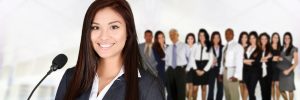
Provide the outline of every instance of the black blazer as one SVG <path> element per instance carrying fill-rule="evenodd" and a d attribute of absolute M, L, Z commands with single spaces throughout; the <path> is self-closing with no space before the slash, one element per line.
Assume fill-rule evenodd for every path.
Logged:
<path fill-rule="evenodd" d="M 247 56 L 246 51 L 244 54 L 244 58 L 247 59 L 252 59 L 255 61 L 251 63 L 253 64 L 252 65 L 248 65 L 244 64 L 244 68 L 246 72 L 252 72 L 247 74 L 257 74 L 258 72 L 258 75 L 261 75 L 262 71 L 262 63 L 260 62 L 262 55 L 262 53 L 257 47 L 256 50 L 251 54 L 249 58 Z"/>
<path fill-rule="evenodd" d="M 215 48 L 213 46 L 211 47 L 213 51 L 214 56 L 217 57 L 217 63 L 219 64 L 215 67 L 220 68 L 221 64 L 222 57 L 223 53 L 223 47 L 225 46 L 221 45 L 219 49 L 219 56 L 218 58 L 217 56 Z"/>
<path fill-rule="evenodd" d="M 139 79 L 139 100 L 164 100 L 164 94 L 163 87 L 160 81 L 154 76 L 146 71 L 142 69 L 139 69 L 140 74 L 141 76 Z M 120 80 L 116 80 L 109 89 L 105 95 L 103 99 L 104 100 L 124 100 L 125 98 L 125 90 L 126 84 L 124 75 L 123 75 L 118 78 Z M 74 67 L 66 70 L 66 71 L 62 78 L 57 91 L 56 95 L 55 100 L 63 100 L 65 93 L 66 92 L 70 81 L 75 71 L 75 69 Z M 83 92 L 76 100 L 88 100 L 90 95 L 91 90 L 92 86 L 87 92 Z"/>

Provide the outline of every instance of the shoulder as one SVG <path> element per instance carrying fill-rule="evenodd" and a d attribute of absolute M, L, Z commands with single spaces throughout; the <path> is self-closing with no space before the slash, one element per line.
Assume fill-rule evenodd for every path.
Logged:
<path fill-rule="evenodd" d="M 139 81 L 139 90 L 141 94 L 140 95 L 142 96 L 143 100 L 162 100 L 164 96 L 162 95 L 164 95 L 163 86 L 162 82 L 155 76 L 146 71 L 142 69 L 138 70 L 140 71 L 141 77 Z"/>
<path fill-rule="evenodd" d="M 292 47 L 293 52 L 298 52 L 298 48 L 294 46 L 293 49 Z"/>
<path fill-rule="evenodd" d="M 75 67 L 71 67 L 73 68 L 68 68 L 65 72 L 61 80 L 58 88 L 57 91 L 55 99 L 58 100 L 63 100 L 66 90 L 67 92 L 68 85 L 71 80 L 71 78 L 72 78 L 75 71 Z"/>

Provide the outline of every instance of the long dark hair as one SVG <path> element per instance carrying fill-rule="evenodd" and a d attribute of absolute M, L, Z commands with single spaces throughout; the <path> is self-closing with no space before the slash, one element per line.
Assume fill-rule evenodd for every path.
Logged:
<path fill-rule="evenodd" d="M 156 50 L 160 58 L 164 58 L 165 56 L 165 54 L 163 48 L 161 47 L 159 43 L 158 38 L 159 35 L 163 35 L 165 37 L 163 32 L 161 31 L 157 31 L 155 34 L 154 38 L 153 49 Z"/>
<path fill-rule="evenodd" d="M 276 32 L 272 34 L 271 40 L 271 44 L 273 44 L 273 38 L 276 34 L 278 36 L 277 49 L 277 50 L 281 50 L 281 46 L 280 37 L 279 33 Z M 274 49 L 274 48 L 273 47 L 273 49 Z"/>
<path fill-rule="evenodd" d="M 138 45 L 137 36 L 133 16 L 130 6 L 126 0 L 95 0 L 89 7 L 87 11 L 84 19 L 82 33 L 80 46 L 78 58 L 75 69 L 75 72 L 68 86 L 65 97 L 66 100 L 75 100 L 75 98 L 79 96 L 83 93 L 88 91 L 92 87 L 94 77 L 96 73 L 97 66 L 101 58 L 97 54 L 94 50 L 92 45 L 91 38 L 91 26 L 94 19 L 96 12 L 106 7 L 110 7 L 117 12 L 122 16 L 126 24 L 126 31 L 127 35 L 126 42 L 121 54 L 124 64 L 124 71 L 126 83 L 126 92 L 125 100 L 138 100 L 139 97 L 138 92 L 138 76 L 137 72 L 138 68 L 142 68 L 141 60 L 141 56 L 139 52 Z"/>
<path fill-rule="evenodd" d="M 287 32 L 284 34 L 283 41 L 284 46 L 288 44 L 285 43 L 285 36 L 289 36 L 291 41 L 290 42 L 289 47 L 286 49 L 285 53 L 286 51 L 285 55 L 287 56 L 290 55 L 291 51 L 294 46 L 293 44 L 293 40 L 292 36 L 290 32 Z"/>
<path fill-rule="evenodd" d="M 220 46 L 222 46 L 222 41 L 220 33 L 218 31 L 214 31 L 211 36 L 211 46 L 213 46 L 214 45 L 213 40 L 215 36 L 218 36 L 220 40 L 218 44 Z"/>
<path fill-rule="evenodd" d="M 259 45 L 258 45 L 261 51 L 263 50 L 263 47 L 261 42 L 261 38 L 264 36 L 266 36 L 267 40 L 267 44 L 265 45 L 265 49 L 266 53 L 269 53 L 271 50 L 270 40 L 270 36 L 265 32 L 264 32 L 260 34 L 259 37 Z"/>
<path fill-rule="evenodd" d="M 203 33 L 204 33 L 205 39 L 205 44 L 207 48 L 206 52 L 209 52 L 211 47 L 211 42 L 210 44 L 209 36 L 208 32 L 204 29 L 200 29 L 198 33 L 198 41 L 201 45 L 200 40 L 200 34 Z"/>
<path fill-rule="evenodd" d="M 253 36 L 256 38 L 256 46 L 257 46 L 254 52 L 253 51 L 253 56 L 256 57 L 257 57 L 259 52 L 260 52 L 258 41 L 260 41 L 258 39 L 258 35 L 256 31 L 251 31 L 249 34 L 248 39 L 250 43 L 250 39 L 252 35 Z M 250 48 L 251 43 L 249 46 Z"/>
<path fill-rule="evenodd" d="M 239 36 L 238 43 L 242 45 L 242 39 L 245 34 L 247 37 L 247 41 L 246 42 L 248 46 L 249 44 L 249 36 L 247 32 L 246 31 L 242 31 L 240 35 Z M 245 49 L 246 51 L 246 48 L 249 46 L 244 47 L 244 49 Z"/>
<path fill-rule="evenodd" d="M 187 45 L 188 43 L 188 38 L 191 36 L 194 40 L 193 44 L 196 43 L 196 39 L 194 34 L 193 33 L 189 33 L 186 35 L 185 42 Z"/>

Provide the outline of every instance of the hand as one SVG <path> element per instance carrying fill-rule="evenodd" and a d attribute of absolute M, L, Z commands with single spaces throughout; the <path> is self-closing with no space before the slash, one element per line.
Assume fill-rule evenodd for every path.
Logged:
<path fill-rule="evenodd" d="M 284 76 L 285 75 L 289 75 L 291 71 L 290 69 L 287 69 L 283 71 Z"/>
<path fill-rule="evenodd" d="M 275 61 L 279 61 L 279 56 L 274 56 L 272 60 Z"/>
<path fill-rule="evenodd" d="M 283 61 L 283 58 L 281 57 L 278 58 L 279 61 Z"/>
<path fill-rule="evenodd" d="M 218 78 L 218 79 L 221 83 L 223 80 L 223 75 L 219 75 Z"/>
<path fill-rule="evenodd" d="M 232 77 L 229 79 L 233 82 L 237 82 L 239 80 L 237 78 L 233 77 Z"/>
<path fill-rule="evenodd" d="M 268 62 L 268 58 L 264 57 L 261 59 L 261 62 L 265 63 Z"/>
<path fill-rule="evenodd" d="M 211 64 L 216 66 L 217 62 L 217 59 L 215 58 L 214 57 L 213 64 Z"/>
<path fill-rule="evenodd" d="M 202 76 L 205 72 L 201 70 L 196 70 L 196 72 L 198 76 Z"/>
<path fill-rule="evenodd" d="M 272 57 L 273 55 L 270 53 L 269 53 L 266 58 L 268 59 Z"/>

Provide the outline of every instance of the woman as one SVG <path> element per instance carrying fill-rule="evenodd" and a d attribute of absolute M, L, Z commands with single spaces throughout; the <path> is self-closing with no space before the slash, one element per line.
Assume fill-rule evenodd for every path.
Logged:
<path fill-rule="evenodd" d="M 144 100 L 162 100 L 164 96 L 159 80 L 144 70 L 142 66 L 141 57 L 138 47 L 137 36 L 132 12 L 128 3 L 124 0 L 95 0 L 90 6 L 87 11 L 84 19 L 79 54 L 76 66 L 67 70 L 64 75 L 60 83 L 56 96 L 56 100 L 85 100 L 89 99 L 96 100 Z"/>
<path fill-rule="evenodd" d="M 249 40 L 250 44 L 246 51 L 246 53 L 244 57 L 244 69 L 245 69 L 243 78 L 248 90 L 249 96 L 249 100 L 256 100 L 255 93 L 255 89 L 258 81 L 262 74 L 261 74 L 262 72 L 260 59 L 261 57 L 260 51 L 258 45 L 258 36 L 256 32 L 255 31 L 251 31 L 249 35 Z"/>
<path fill-rule="evenodd" d="M 265 33 L 261 33 L 259 37 L 259 49 L 261 50 L 261 54 L 262 56 L 260 62 L 261 60 L 262 66 L 262 76 L 259 80 L 262 98 L 262 100 L 271 100 L 271 90 L 272 74 L 273 76 L 272 70 L 271 64 L 272 65 L 271 59 L 272 61 L 272 56 L 270 42 L 270 37 L 267 33 L 263 32 Z"/>
<path fill-rule="evenodd" d="M 187 95 L 188 100 L 193 100 L 193 82 L 195 70 L 194 71 L 191 67 L 190 69 L 186 69 L 188 70 L 187 74 L 186 85 L 187 92 L 186 97 Z M 191 51 L 196 41 L 195 36 L 193 33 L 188 33 L 185 39 L 185 42 L 188 46 Z"/>
<path fill-rule="evenodd" d="M 209 87 L 208 100 L 222 100 L 223 96 L 223 82 L 220 80 L 218 80 L 218 77 L 220 69 L 222 56 L 223 47 L 221 39 L 221 36 L 219 32 L 217 31 L 216 31 L 212 33 L 211 40 L 212 49 L 214 56 L 214 61 L 211 69 L 209 73 Z M 215 99 L 214 97 L 214 87 L 216 82 L 215 82 L 217 79 L 217 94 Z"/>
<path fill-rule="evenodd" d="M 286 93 L 287 91 L 289 94 L 289 100 L 293 100 L 294 99 L 294 95 L 293 91 L 295 91 L 294 73 L 294 71 L 296 67 L 298 64 L 298 48 L 293 45 L 293 39 L 291 33 L 287 32 L 284 34 L 283 41 L 284 41 L 283 46 L 283 51 L 281 52 L 281 56 L 279 59 L 280 63 L 279 61 L 278 68 L 280 69 L 279 82 L 279 87 L 282 95 L 285 100 L 288 100 L 288 97 Z"/>
<path fill-rule="evenodd" d="M 271 39 L 272 37 L 271 42 L 271 52 L 273 56 L 272 59 L 272 79 L 271 92 L 273 99 L 274 100 L 279 100 L 280 96 L 279 83 L 279 70 L 277 66 L 279 60 L 277 59 L 280 57 L 281 51 L 281 47 L 280 36 L 277 32 L 273 33 Z"/>
<path fill-rule="evenodd" d="M 239 37 L 238 44 L 239 42 L 240 46 L 241 44 L 244 49 L 245 54 L 246 54 L 246 50 L 249 44 L 248 37 L 248 33 L 244 31 L 242 32 L 241 33 Z M 248 98 L 248 90 L 246 85 L 244 81 L 240 81 L 240 88 L 242 100 L 247 100 Z M 243 70 L 243 75 L 244 77 L 246 73 L 245 72 L 245 67 L 244 69 L 245 64 L 244 63 Z"/>
<path fill-rule="evenodd" d="M 159 78 L 161 79 L 164 84 L 165 81 L 165 61 L 163 59 L 165 56 L 165 51 L 166 47 L 165 42 L 165 37 L 163 32 L 161 31 L 157 31 L 155 34 L 154 41 L 152 49 L 153 49 L 153 54 L 157 63 L 156 70 L 157 68 Z"/>
<path fill-rule="evenodd" d="M 201 86 L 202 100 L 206 100 L 207 87 L 208 81 L 208 72 L 213 62 L 214 58 L 214 57 L 210 48 L 211 48 L 211 45 L 209 41 L 209 36 L 206 30 L 204 29 L 200 29 L 198 35 L 198 42 L 192 50 L 191 53 L 189 60 L 188 68 L 192 68 L 196 70 L 196 71 L 193 84 L 194 84 L 193 91 L 194 99 L 197 99 L 198 87 L 200 84 Z"/>

